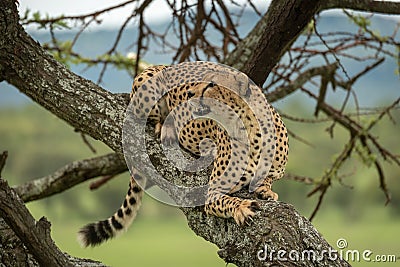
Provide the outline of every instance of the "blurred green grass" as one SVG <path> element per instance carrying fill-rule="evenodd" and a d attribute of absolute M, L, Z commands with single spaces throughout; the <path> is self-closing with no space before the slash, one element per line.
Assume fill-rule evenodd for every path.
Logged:
<path fill-rule="evenodd" d="M 397 238 L 400 234 L 400 218 L 388 215 L 387 211 L 378 206 L 372 206 L 367 214 L 363 216 L 362 220 L 353 220 L 343 216 L 340 210 L 331 209 L 321 212 L 313 224 L 318 230 L 332 246 L 335 250 L 342 251 L 344 256 L 347 250 L 356 250 L 360 253 L 360 261 L 352 261 L 349 259 L 350 264 L 355 267 L 370 266 L 399 266 L 400 258 L 400 245 Z M 396 262 L 390 262 L 380 263 L 372 261 L 368 262 L 361 259 L 361 256 L 364 250 L 370 250 L 372 253 L 369 258 L 373 261 L 376 255 L 395 255 L 397 258 Z M 347 243 L 346 247 L 342 249 L 336 245 L 339 239 L 345 239 Z"/>
<path fill-rule="evenodd" d="M 111 266 L 203 266 L 225 266 L 224 262 L 217 256 L 217 247 L 194 234 L 189 228 L 183 215 L 178 209 L 161 204 L 146 196 L 142 207 L 142 211 L 127 232 L 100 246 L 92 248 L 82 248 L 77 241 L 76 234 L 79 228 L 91 221 L 77 218 L 72 219 L 66 214 L 62 216 L 47 212 L 42 204 L 39 202 L 28 204 L 28 207 L 36 218 L 40 218 L 44 214 L 48 214 L 48 218 L 52 223 L 52 236 L 58 246 L 64 251 L 78 257 L 95 259 Z M 161 215 L 151 212 L 154 206 L 169 210 L 170 214 L 165 215 Z M 60 207 L 59 213 L 66 209 L 65 207 Z M 148 206 L 151 211 L 145 211 Z M 92 221 L 100 218 L 91 218 Z"/>
<path fill-rule="evenodd" d="M 76 232 L 85 224 L 105 218 L 112 214 L 123 199 L 128 182 L 128 175 L 124 174 L 117 177 L 94 192 L 88 191 L 88 183 L 82 184 L 72 189 L 44 200 L 27 204 L 37 219 L 45 215 L 52 223 L 52 234 L 60 248 L 75 256 L 99 260 L 112 266 L 225 266 L 224 262 L 217 257 L 217 247 L 197 236 L 189 229 L 183 216 L 179 210 L 159 203 L 146 196 L 138 218 L 127 233 L 99 247 L 86 249 L 81 248 L 76 240 Z M 348 249 L 371 250 L 375 254 L 394 254 L 400 257 L 400 245 L 398 238 L 400 231 L 400 192 L 399 169 L 392 165 L 384 164 L 387 171 L 387 182 L 393 197 L 392 203 L 385 207 L 383 194 L 379 189 L 379 183 L 374 169 L 366 167 L 354 159 L 347 164 L 344 174 L 352 174 L 342 181 L 346 186 L 337 181 L 333 181 L 333 187 L 329 191 L 313 223 L 335 249 L 338 238 L 345 238 L 349 244 Z M 65 123 L 36 105 L 29 105 L 22 108 L 0 109 L 0 150 L 9 150 L 9 155 L 3 176 L 13 185 L 49 174 L 71 161 L 101 155 L 111 150 L 99 142 L 89 139 L 97 151 L 95 156 L 83 142 L 81 136 Z M 324 134 L 314 134 L 325 130 L 327 124 L 301 125 L 288 121 L 287 126 L 301 136 L 313 141 L 315 146 L 311 147 L 292 139 L 290 145 L 289 171 L 317 177 L 331 161 L 331 155 L 340 151 L 342 142 L 346 139 L 346 134 L 339 129 L 335 130 L 335 139 L 326 139 Z M 308 198 L 304 197 L 313 187 L 284 179 L 274 184 L 274 189 L 279 193 L 281 201 L 292 203 L 302 215 L 309 217 L 318 197 Z M 394 151 L 400 151 L 398 137 L 399 127 L 387 121 L 374 131 L 383 143 Z M 398 266 L 399 258 L 396 263 L 352 262 L 353 266 Z M 399 118 L 400 112 L 396 110 L 391 117 Z M 292 105 L 293 112 L 297 112 L 298 106 Z M 286 112 L 291 112 L 289 107 Z"/>
<path fill-rule="evenodd" d="M 218 248 L 214 245 L 197 236 L 188 228 L 185 218 L 179 213 L 173 216 L 159 216 L 151 213 L 141 212 L 138 218 L 126 233 L 98 247 L 82 249 L 76 240 L 76 233 L 78 229 L 89 221 L 76 219 L 70 220 L 67 215 L 63 216 L 48 217 L 52 224 L 52 236 L 60 248 L 74 256 L 95 259 L 111 266 L 176 266 L 225 266 L 225 263 L 216 254 Z M 340 211 L 333 209 L 321 211 L 314 223 L 315 227 L 320 231 L 325 238 L 336 250 L 340 251 L 337 245 L 337 241 L 344 238 L 349 245 L 341 251 L 357 250 L 361 253 L 365 250 L 370 250 L 373 254 L 369 257 L 373 260 L 376 255 L 393 255 L 400 256 L 398 237 L 400 232 L 400 217 L 392 218 L 383 210 L 374 206 L 362 220 L 352 221 L 342 216 Z M 397 262 L 385 263 L 367 262 L 363 260 L 350 262 L 354 267 L 369 266 L 398 266 L 399 258 Z M 47 213 L 39 202 L 29 205 L 30 210 L 35 214 L 37 218 Z M 167 209 L 175 209 L 158 203 L 147 197 L 144 202 L 144 211 L 148 205 L 160 205 Z"/>

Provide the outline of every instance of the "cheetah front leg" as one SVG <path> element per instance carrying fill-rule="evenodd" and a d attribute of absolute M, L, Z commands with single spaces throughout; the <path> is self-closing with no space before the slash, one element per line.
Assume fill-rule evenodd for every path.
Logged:
<path fill-rule="evenodd" d="M 263 180 L 258 184 L 256 186 L 255 194 L 257 198 L 264 200 L 271 199 L 275 200 L 276 202 L 278 199 L 278 194 L 272 191 L 272 184 L 274 180 L 273 177 L 269 176 L 267 178 Z"/>
<path fill-rule="evenodd" d="M 235 163 L 235 168 L 231 169 L 229 166 L 229 162 L 231 159 L 231 147 L 227 135 L 222 131 L 220 131 L 218 142 L 217 158 L 214 162 L 214 166 L 209 183 L 209 185 L 205 207 L 206 214 L 209 214 L 224 218 L 228 218 L 232 217 L 238 225 L 243 225 L 254 216 L 256 211 L 259 210 L 259 206 L 256 200 L 241 199 L 241 198 L 229 196 L 228 194 L 238 191 L 248 184 L 248 180 L 243 176 L 239 177 L 240 171 L 236 170 L 238 163 Z"/>
<path fill-rule="evenodd" d="M 168 99 L 170 95 L 166 95 L 160 100 L 151 113 L 151 117 L 155 122 L 155 135 L 160 138 L 162 144 L 170 145 L 174 143 L 177 139 L 176 126 L 172 117 L 169 117 L 169 108 L 167 104 Z"/>

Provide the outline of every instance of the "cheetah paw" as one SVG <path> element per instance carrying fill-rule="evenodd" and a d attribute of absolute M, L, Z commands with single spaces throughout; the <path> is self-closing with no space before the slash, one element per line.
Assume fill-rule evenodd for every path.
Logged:
<path fill-rule="evenodd" d="M 249 222 L 247 221 L 252 220 L 253 215 L 254 216 L 256 211 L 260 210 L 260 208 L 257 202 L 258 201 L 250 200 L 243 200 L 241 203 L 235 210 L 233 217 L 236 223 L 241 226 Z"/>
<path fill-rule="evenodd" d="M 165 124 L 164 123 L 163 127 L 159 126 L 159 130 L 160 138 L 162 144 L 170 145 L 176 142 L 177 138 L 176 132 L 174 127 L 173 125 Z"/>
<path fill-rule="evenodd" d="M 256 195 L 258 199 L 266 200 L 271 199 L 275 201 L 279 200 L 278 199 L 278 194 L 274 192 L 270 189 L 262 189 L 258 191 L 257 190 Z"/>
<path fill-rule="evenodd" d="M 156 136 L 160 136 L 162 128 L 162 124 L 163 123 L 160 122 L 156 123 L 154 132 Z"/>

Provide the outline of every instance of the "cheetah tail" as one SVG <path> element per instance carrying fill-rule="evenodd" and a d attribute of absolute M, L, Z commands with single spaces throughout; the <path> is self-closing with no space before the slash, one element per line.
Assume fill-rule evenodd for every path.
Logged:
<path fill-rule="evenodd" d="M 78 241 L 83 247 L 94 246 L 98 245 L 115 236 L 127 230 L 130 225 L 135 218 L 140 207 L 143 195 L 143 191 L 132 176 L 130 179 L 129 189 L 122 205 L 115 214 L 108 218 L 108 219 L 89 224 L 80 229 L 78 233 Z"/>

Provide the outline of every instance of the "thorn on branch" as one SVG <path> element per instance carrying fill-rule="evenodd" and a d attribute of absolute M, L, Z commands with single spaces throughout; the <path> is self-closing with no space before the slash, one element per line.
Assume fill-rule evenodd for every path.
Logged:
<path fill-rule="evenodd" d="M 355 171 L 353 171 L 353 172 L 345 174 L 342 175 L 338 177 L 339 184 L 349 189 L 354 189 L 354 186 L 347 184 L 344 183 L 343 178 L 348 177 L 355 174 Z"/>
<path fill-rule="evenodd" d="M 104 176 L 93 182 L 89 185 L 90 190 L 95 190 L 99 188 L 105 184 L 110 180 L 116 177 L 116 175 L 106 175 L 108 176 Z"/>
<path fill-rule="evenodd" d="M 81 136 L 83 141 L 89 148 L 92 152 L 92 153 L 96 154 L 97 152 L 93 145 L 90 143 L 86 137 L 86 134 L 85 134 L 81 132 Z"/>

